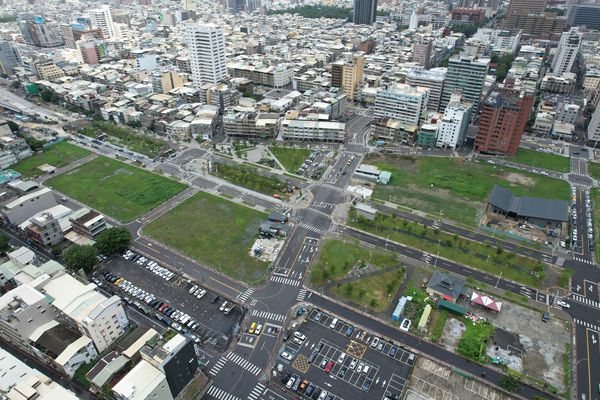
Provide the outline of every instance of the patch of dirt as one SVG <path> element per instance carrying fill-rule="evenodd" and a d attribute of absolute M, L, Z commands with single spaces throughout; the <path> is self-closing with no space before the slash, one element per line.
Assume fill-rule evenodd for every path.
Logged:
<path fill-rule="evenodd" d="M 513 184 L 517 184 L 527 186 L 534 186 L 536 182 L 533 178 L 518 173 L 512 172 L 508 172 L 510 173 L 506 173 L 502 174 L 504 179 Z"/>
<path fill-rule="evenodd" d="M 99 180 L 102 181 L 109 179 L 114 176 L 121 175 L 119 174 L 129 175 L 133 175 L 134 173 L 135 172 L 122 168 L 116 169 L 113 173 L 106 176 Z"/>
<path fill-rule="evenodd" d="M 460 321 L 454 318 L 449 318 L 446 323 L 443 330 L 442 334 L 439 340 L 439 343 L 444 346 L 447 350 L 451 351 L 455 351 L 461 338 L 466 330 L 465 325 Z"/>

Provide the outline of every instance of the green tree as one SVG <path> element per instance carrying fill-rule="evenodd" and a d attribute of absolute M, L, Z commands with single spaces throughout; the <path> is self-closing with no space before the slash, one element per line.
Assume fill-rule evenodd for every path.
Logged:
<path fill-rule="evenodd" d="M 90 274 L 98 261 L 96 247 L 89 245 L 73 245 L 63 251 L 62 256 L 66 266 L 70 269 L 76 271 L 82 268 L 85 273 Z"/>
<path fill-rule="evenodd" d="M 370 305 L 373 309 L 374 308 L 378 307 L 379 304 L 377 300 L 376 299 L 372 299 L 370 303 Z"/>
<path fill-rule="evenodd" d="M 510 392 L 514 392 L 518 389 L 519 385 L 519 381 L 513 376 L 511 375 L 507 375 L 502 378 L 500 382 L 500 386 Z"/>
<path fill-rule="evenodd" d="M 359 292 L 358 294 L 359 298 L 363 299 L 366 294 L 366 290 L 362 288 L 358 290 L 360 291 Z"/>
<path fill-rule="evenodd" d="M 21 87 L 21 84 L 19 80 L 15 80 L 11 83 L 11 87 L 15 89 L 17 89 Z"/>
<path fill-rule="evenodd" d="M 15 133 L 19 131 L 20 129 L 19 125 L 13 121 L 9 120 L 8 119 L 7 123 L 12 133 Z"/>
<path fill-rule="evenodd" d="M 10 245 L 9 244 L 10 238 L 7 234 L 1 233 L 0 236 L 0 253 L 5 253 L 11 249 Z"/>
<path fill-rule="evenodd" d="M 31 136 L 26 136 L 25 139 L 26 142 L 33 151 L 38 151 L 42 150 L 45 143 L 44 141 L 40 140 L 37 139 Z"/>
<path fill-rule="evenodd" d="M 96 247 L 99 253 L 107 256 L 124 252 L 130 244 L 132 238 L 131 234 L 126 228 L 118 227 L 113 227 L 105 230 L 98 235 L 96 239 Z"/>
<path fill-rule="evenodd" d="M 354 285 L 352 283 L 348 283 L 347 285 L 346 283 L 344 290 L 347 296 L 351 296 L 354 290 Z"/>

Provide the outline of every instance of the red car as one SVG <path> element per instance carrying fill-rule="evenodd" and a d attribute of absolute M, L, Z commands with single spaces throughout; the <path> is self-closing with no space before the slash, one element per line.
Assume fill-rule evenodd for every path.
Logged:
<path fill-rule="evenodd" d="M 165 308 L 169 306 L 167 303 L 165 303 L 157 310 L 160 312 L 162 312 Z"/>
<path fill-rule="evenodd" d="M 329 361 L 326 366 L 325 371 L 326 373 L 330 373 L 335 363 L 333 361 Z"/>

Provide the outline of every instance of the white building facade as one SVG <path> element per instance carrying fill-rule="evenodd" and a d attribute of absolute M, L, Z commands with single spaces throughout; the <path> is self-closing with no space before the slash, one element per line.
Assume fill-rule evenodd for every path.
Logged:
<path fill-rule="evenodd" d="M 219 82 L 227 76 L 226 60 L 225 55 L 225 40 L 222 30 L 217 26 L 213 24 L 206 24 L 202 25 L 194 24 L 189 24 L 186 29 L 186 40 L 188 48 L 188 52 L 194 85 L 197 89 L 201 89 L 202 85 L 206 83 L 211 83 L 215 84 Z"/>
<path fill-rule="evenodd" d="M 581 45 L 582 35 L 578 28 L 572 28 L 567 32 L 563 32 L 560 39 L 557 50 L 552 61 L 552 71 L 558 76 L 570 72 L 577 56 L 577 54 Z"/>
<path fill-rule="evenodd" d="M 427 107 L 429 96 L 429 89 L 424 87 L 412 86 L 405 84 L 397 84 L 387 89 L 380 89 L 377 93 L 375 105 L 375 118 L 381 118 L 386 117 L 394 119 L 406 124 L 414 125 L 418 125 Z"/>

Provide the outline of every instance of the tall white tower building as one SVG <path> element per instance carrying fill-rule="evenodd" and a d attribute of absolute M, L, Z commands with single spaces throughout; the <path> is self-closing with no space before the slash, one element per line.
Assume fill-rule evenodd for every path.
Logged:
<path fill-rule="evenodd" d="M 102 5 L 98 7 L 89 11 L 91 21 L 93 26 L 97 28 L 101 29 L 103 35 L 105 39 L 114 39 L 116 35 L 115 29 L 109 5 Z"/>
<path fill-rule="evenodd" d="M 217 83 L 226 77 L 227 74 L 225 52 L 225 40 L 222 30 L 217 26 L 213 24 L 189 24 L 186 29 L 186 39 L 192 75 L 192 79 L 196 88 L 200 89 L 203 84 L 208 83 Z"/>
<path fill-rule="evenodd" d="M 409 29 L 417 29 L 418 25 L 418 17 L 415 9 L 413 11 L 410 17 L 409 24 Z"/>
<path fill-rule="evenodd" d="M 552 69 L 555 75 L 559 76 L 565 73 L 570 72 L 577 56 L 582 40 L 582 34 L 576 26 L 567 32 L 563 32 L 560 39 L 557 50 L 552 62 Z"/>

